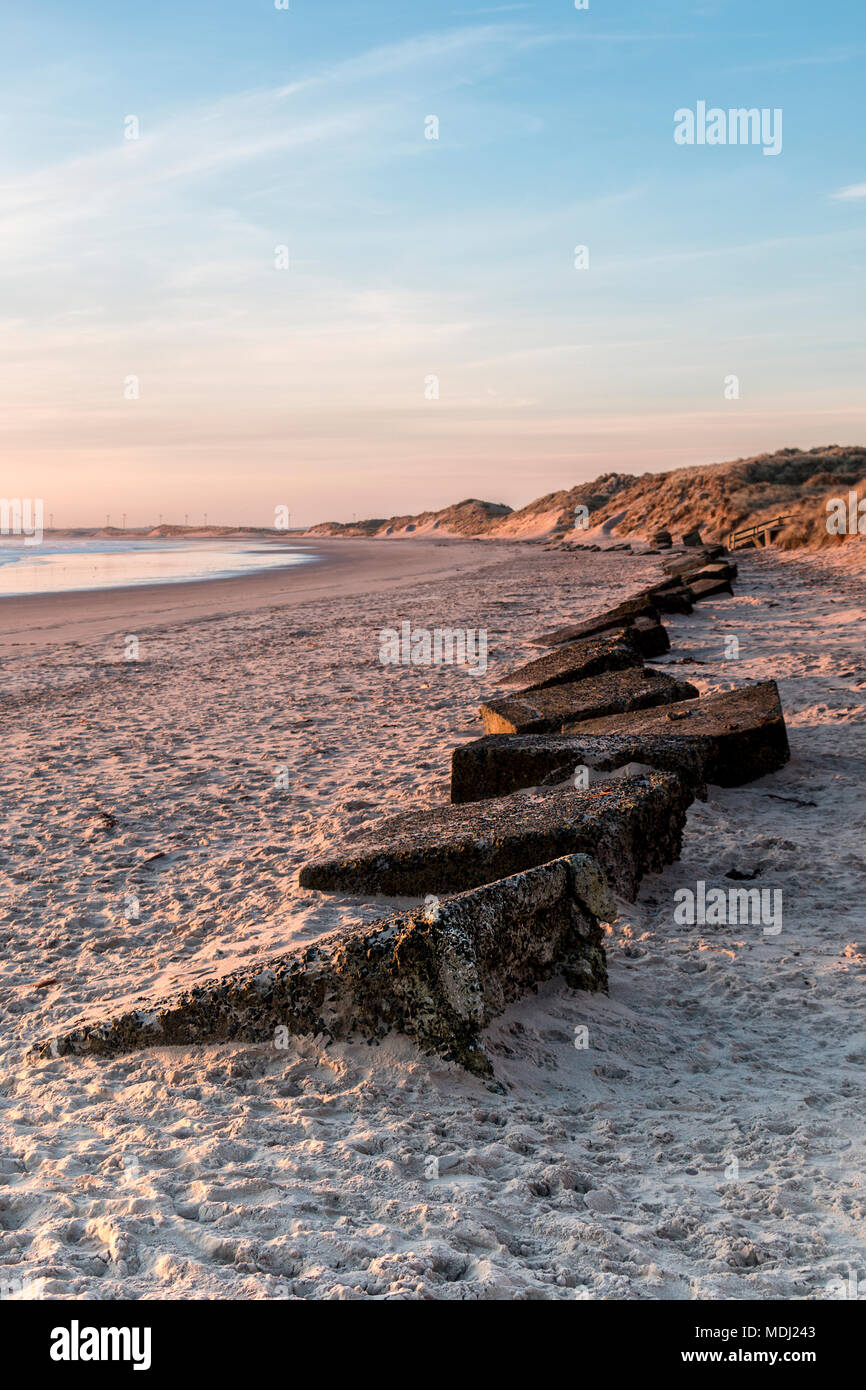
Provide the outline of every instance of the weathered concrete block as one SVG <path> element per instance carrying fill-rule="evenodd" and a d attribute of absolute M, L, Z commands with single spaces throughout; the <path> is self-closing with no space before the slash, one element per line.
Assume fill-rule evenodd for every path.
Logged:
<path fill-rule="evenodd" d="M 687 582 L 687 587 L 692 599 L 693 603 L 721 594 L 734 594 L 730 580 L 726 577 L 710 578 L 690 577 Z"/>
<path fill-rule="evenodd" d="M 459 804 L 506 795 L 523 788 L 555 785 L 571 778 L 579 766 L 601 773 L 609 772 L 633 763 L 641 763 L 680 775 L 699 798 L 705 799 L 704 771 L 707 758 L 705 742 L 662 735 L 581 735 L 579 728 L 571 735 L 543 734 L 490 735 L 456 748 L 452 754 L 451 803 Z"/>
<path fill-rule="evenodd" d="M 646 619 L 637 619 L 628 629 L 633 635 L 640 653 L 645 659 L 650 659 L 669 652 L 671 648 L 670 638 L 667 629 L 659 622 Z"/>
<path fill-rule="evenodd" d="M 629 762 L 676 768 L 676 744 L 687 745 L 694 753 L 704 781 L 723 786 L 737 786 L 777 770 L 790 758 L 786 728 L 776 682 L 768 681 L 680 703 L 666 709 L 651 709 L 564 726 L 563 732 L 583 741 L 586 751 L 597 755 L 605 749 L 593 743 L 595 736 L 604 737 L 611 755 L 623 754 L 619 766 Z"/>
<path fill-rule="evenodd" d="M 664 613 L 691 613 L 693 605 L 688 590 L 679 578 L 675 577 L 651 587 L 647 591 L 647 595 L 658 609 Z"/>
<path fill-rule="evenodd" d="M 588 620 L 593 627 L 593 632 L 585 632 L 583 623 L 563 627 L 533 639 L 533 644 L 545 648 L 568 644 L 589 636 L 605 638 L 623 630 L 627 631 L 634 641 L 640 654 L 647 659 L 663 654 L 670 650 L 670 639 L 666 628 L 658 621 L 648 617 L 641 617 L 624 623 L 622 619 L 606 628 L 594 628 L 594 620 Z"/>
<path fill-rule="evenodd" d="M 657 624 L 660 613 L 647 595 L 640 595 L 598 615 L 542 634 L 533 640 L 534 645 L 550 647 L 576 641 L 632 626 L 639 620 L 646 619 Z"/>
<path fill-rule="evenodd" d="M 626 897 L 634 898 L 643 873 L 655 871 L 678 856 L 686 811 L 694 796 L 679 778 L 668 774 L 652 773 L 603 784 L 584 791 L 561 790 L 504 797 L 496 800 L 409 813 L 383 821 L 370 832 L 348 836 L 342 853 L 309 862 L 299 873 L 301 887 L 353 893 L 421 896 L 428 893 L 451 893 L 507 876 L 569 853 L 588 853 L 597 859 L 612 886 Z"/>
<path fill-rule="evenodd" d="M 721 559 L 705 562 L 685 563 L 675 569 L 671 575 L 668 582 L 674 583 L 689 584 L 699 579 L 724 577 L 730 579 L 736 578 L 738 571 L 737 565 L 726 559 Z"/>
<path fill-rule="evenodd" d="M 719 559 L 725 554 L 724 547 L 718 546 L 704 546 L 699 549 L 679 551 L 662 561 L 662 567 L 665 573 L 671 576 L 682 576 L 709 563 Z"/>
<path fill-rule="evenodd" d="M 558 647 L 546 655 L 532 661 L 500 678 L 499 684 L 518 686 L 525 691 L 542 689 L 562 682 L 580 680 L 609 671 L 619 670 L 642 665 L 642 660 L 637 640 L 628 628 L 623 628 L 608 637 L 589 639 Z"/>
<path fill-rule="evenodd" d="M 479 706 L 485 734 L 558 731 L 566 723 L 698 697 L 699 692 L 691 684 L 645 668 L 636 667 L 620 671 L 608 672 L 584 680 L 559 684 L 501 699 L 488 701 Z"/>
<path fill-rule="evenodd" d="M 344 929 L 280 957 L 205 981 L 162 1001 L 141 1000 L 141 1007 L 77 1027 L 34 1048 L 33 1056 L 112 1054 L 158 1045 L 208 1044 L 229 1041 L 273 1042 L 279 1028 L 290 1034 L 375 1042 L 396 1029 L 414 1039 L 423 1050 L 457 1062 L 482 1075 L 493 1071 L 480 1039 L 482 1029 L 512 1001 L 558 972 L 572 987 L 595 991 L 608 987 L 601 921 L 612 921 L 617 912 L 598 864 L 585 854 L 573 854 L 435 904 L 382 919 L 359 929 Z"/>
<path fill-rule="evenodd" d="M 655 596 L 682 587 L 683 581 L 681 577 L 675 574 L 664 578 L 647 587 L 642 592 L 650 601 L 655 602 Z"/>
<path fill-rule="evenodd" d="M 738 576 L 738 568 L 737 564 L 726 559 L 719 559 L 711 562 L 703 566 L 692 578 L 694 579 L 726 577 L 732 580 Z"/>

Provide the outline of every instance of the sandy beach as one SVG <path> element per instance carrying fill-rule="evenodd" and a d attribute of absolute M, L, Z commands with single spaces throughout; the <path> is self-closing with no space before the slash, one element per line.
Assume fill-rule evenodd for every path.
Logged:
<path fill-rule="evenodd" d="M 152 628 L 157 614 L 162 622 L 173 623 L 255 611 L 277 605 L 288 607 L 315 599 L 365 593 L 380 586 L 402 585 L 430 576 L 445 576 L 478 566 L 487 548 L 484 542 L 445 540 L 404 542 L 392 541 L 321 540 L 292 542 L 288 549 L 315 557 L 315 563 L 285 570 L 268 570 L 242 577 L 100 590 L 0 598 L 0 653 L 22 648 L 42 651 L 58 642 L 80 641 L 119 632 L 135 632 L 141 624 Z"/>
<path fill-rule="evenodd" d="M 644 880 L 637 903 L 623 903 L 608 940 L 610 996 L 574 993 L 558 978 L 513 1006 L 488 1031 L 500 1090 L 393 1037 L 377 1048 L 292 1041 L 284 1048 L 244 1045 L 156 1049 L 117 1059 L 24 1060 L 29 1044 L 74 1022 L 386 912 L 393 904 L 299 890 L 296 875 L 304 860 L 386 813 L 447 801 L 451 748 L 481 732 L 476 709 L 506 669 L 535 655 L 534 634 L 609 606 L 661 575 L 658 556 L 551 553 L 526 543 L 425 541 L 317 543 L 318 565 L 237 580 L 0 603 L 5 814 L 0 849 L 0 1005 L 2 1020 L 0 1277 L 9 1296 L 61 1299 L 826 1299 L 829 1282 L 864 1269 L 862 1149 L 866 919 L 861 896 L 866 762 L 866 593 L 859 565 L 767 551 L 742 554 L 737 592 L 667 620 L 673 651 L 651 664 L 711 692 L 765 677 L 779 681 L 793 757 L 781 772 L 692 805 L 681 861 Z M 674 892 L 699 880 L 725 886 L 730 872 L 784 892 L 784 929 L 774 938 L 740 927 L 675 927 Z M 414 626 L 487 627 L 489 670 L 381 666 L 378 632 L 409 620 Z M 127 633 L 139 637 L 139 660 L 123 659 Z M 728 637 L 739 638 L 739 660 L 724 659 Z M 575 1028 L 587 1027 L 589 1047 L 575 1048 Z"/>

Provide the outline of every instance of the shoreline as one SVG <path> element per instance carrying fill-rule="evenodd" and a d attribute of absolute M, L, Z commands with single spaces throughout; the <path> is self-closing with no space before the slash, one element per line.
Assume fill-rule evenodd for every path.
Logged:
<path fill-rule="evenodd" d="M 276 607 L 291 607 L 303 602 L 375 592 L 380 586 L 414 584 L 427 578 L 443 580 L 499 560 L 504 550 L 522 543 L 437 538 L 399 546 L 388 540 L 324 540 L 305 543 L 317 555 L 313 563 L 265 570 L 254 574 L 64 592 L 0 597 L 0 654 L 25 649 L 32 652 L 70 642 L 79 642 L 137 626 L 142 630 Z"/>

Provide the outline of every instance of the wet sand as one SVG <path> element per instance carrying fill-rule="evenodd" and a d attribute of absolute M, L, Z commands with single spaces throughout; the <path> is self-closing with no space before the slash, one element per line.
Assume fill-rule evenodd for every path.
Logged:
<path fill-rule="evenodd" d="M 292 543 L 291 552 L 304 551 L 316 556 L 315 563 L 235 577 L 76 592 L 0 598 L 0 652 L 37 651 L 53 645 L 157 626 L 239 614 L 276 606 L 285 607 L 329 597 L 336 599 L 432 578 L 448 579 L 499 557 L 508 544 L 442 538 L 426 541 L 329 540 Z"/>

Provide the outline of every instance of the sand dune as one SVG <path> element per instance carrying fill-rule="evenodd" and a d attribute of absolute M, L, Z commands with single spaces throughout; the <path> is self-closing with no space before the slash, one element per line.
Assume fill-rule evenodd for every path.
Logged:
<path fill-rule="evenodd" d="M 611 473 L 537 499 L 516 510 L 471 499 L 440 511 L 347 524 L 327 523 L 314 528 L 313 534 L 335 536 L 371 535 L 403 538 L 436 530 L 442 533 L 528 540 L 557 539 L 610 544 L 613 539 L 648 540 L 661 527 L 679 535 L 699 527 L 709 539 L 722 540 L 733 527 L 748 526 L 783 513 L 793 517 L 782 544 L 820 546 L 828 543 L 825 502 L 828 495 L 843 495 L 866 479 L 866 448 L 830 445 L 804 450 L 791 447 L 745 459 L 643 475 Z M 574 529 L 578 508 L 582 508 L 580 530 Z"/>

